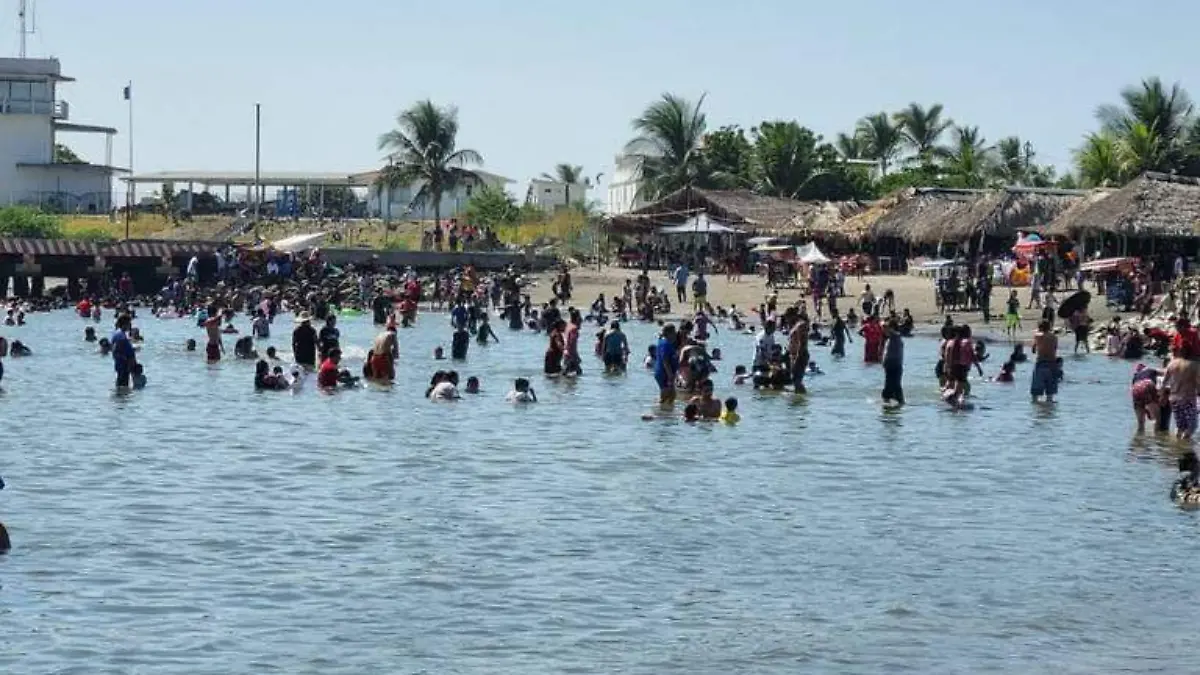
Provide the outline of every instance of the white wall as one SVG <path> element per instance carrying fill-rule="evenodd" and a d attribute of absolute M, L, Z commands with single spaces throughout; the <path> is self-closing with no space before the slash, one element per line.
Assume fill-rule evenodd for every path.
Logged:
<path fill-rule="evenodd" d="M 19 169 L 26 192 L 15 197 L 14 201 L 67 212 L 106 214 L 112 204 L 112 178 L 110 172 L 92 167 L 85 168 L 64 164 L 41 167 L 23 167 Z"/>
<path fill-rule="evenodd" d="M 50 116 L 11 114 L 0 114 L 0 203 L 7 204 L 22 201 L 22 196 L 37 189 L 35 179 L 24 170 L 17 168 L 16 163 L 49 163 L 52 159 L 53 133 Z"/>
<path fill-rule="evenodd" d="M 637 195 L 639 171 L 637 162 L 631 158 L 618 156 L 615 161 L 615 167 L 613 175 L 608 185 L 608 213 L 613 214 L 626 213 L 644 205 Z"/>
<path fill-rule="evenodd" d="M 420 189 L 420 183 L 415 186 L 391 188 L 371 187 L 368 196 L 368 212 L 373 217 L 395 220 L 431 220 L 435 217 L 432 203 L 410 210 L 411 202 Z M 460 186 L 454 190 L 444 191 L 440 206 L 440 216 L 443 220 L 455 217 L 465 209 L 472 193 L 479 187 L 474 184 Z M 485 174 L 483 182 L 494 188 L 504 190 L 504 181 L 492 179 Z"/>
<path fill-rule="evenodd" d="M 557 208 L 566 206 L 568 197 L 572 204 L 587 204 L 588 185 L 580 183 L 568 184 L 561 182 L 536 179 L 530 182 L 530 196 L 534 204 L 551 213 Z"/>

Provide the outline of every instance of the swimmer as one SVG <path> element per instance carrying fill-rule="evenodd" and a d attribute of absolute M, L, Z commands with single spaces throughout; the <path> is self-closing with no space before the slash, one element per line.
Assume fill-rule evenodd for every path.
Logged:
<path fill-rule="evenodd" d="M 699 386 L 699 395 L 692 398 L 688 405 L 695 405 L 698 409 L 699 415 L 705 419 L 718 419 L 722 413 L 722 404 L 720 400 L 713 398 L 714 386 L 711 380 L 703 380 Z"/>
<path fill-rule="evenodd" d="M 136 390 L 143 389 L 146 385 L 147 379 L 144 373 L 144 368 L 141 363 L 135 362 L 131 368 L 131 378 L 132 388 Z"/>
<path fill-rule="evenodd" d="M 689 403 L 684 407 L 683 416 L 684 420 L 688 422 L 694 422 L 698 420 L 699 416 L 699 407 L 693 403 Z"/>
<path fill-rule="evenodd" d="M 90 326 L 85 327 L 84 338 L 85 342 L 97 342 L 97 335 L 94 327 Z"/>
<path fill-rule="evenodd" d="M 253 338 L 250 336 L 243 336 L 236 341 L 235 346 L 235 358 L 246 360 L 256 360 L 258 357 L 257 351 L 253 349 Z"/>
<path fill-rule="evenodd" d="M 477 376 L 469 376 L 466 382 L 465 391 L 468 394 L 480 394 L 480 382 Z"/>
<path fill-rule="evenodd" d="M 433 354 L 433 358 L 436 360 L 445 360 L 445 356 L 443 347 L 439 345 L 434 349 Z"/>
<path fill-rule="evenodd" d="M 721 422 L 732 425 L 740 422 L 740 416 L 737 412 L 738 404 L 738 399 L 735 397 L 728 397 L 724 403 L 724 409 L 719 419 Z"/>
<path fill-rule="evenodd" d="M 807 366 L 807 373 L 810 375 L 823 375 L 824 373 L 822 369 L 818 365 L 815 361 L 810 360 Z"/>
<path fill-rule="evenodd" d="M 1000 371 L 994 379 L 994 382 L 1001 383 L 1013 383 L 1015 380 L 1014 376 L 1015 364 L 1011 361 L 1006 361 L 1002 366 Z"/>
<path fill-rule="evenodd" d="M 18 357 L 29 356 L 33 353 L 30 348 L 19 340 L 13 340 L 9 348 L 9 355 L 14 358 Z"/>
<path fill-rule="evenodd" d="M 190 352 L 195 352 L 197 348 L 197 343 L 195 339 L 189 338 L 185 343 L 185 351 Z"/>
<path fill-rule="evenodd" d="M 537 403 L 536 393 L 530 385 L 529 379 L 524 378 L 515 378 L 513 390 L 508 393 L 505 400 L 512 403 Z"/>
<path fill-rule="evenodd" d="M 107 356 L 111 350 L 111 344 L 107 338 L 100 338 L 98 342 L 98 353 L 103 356 Z"/>
<path fill-rule="evenodd" d="M 722 353 L 720 348 L 714 348 L 711 353 L 710 360 L 713 361 L 718 361 L 722 360 Z"/>
<path fill-rule="evenodd" d="M 269 346 L 266 350 L 265 354 L 266 358 L 270 361 L 276 361 L 280 360 L 277 354 L 276 348 L 273 346 Z"/>
<path fill-rule="evenodd" d="M 744 365 L 737 365 L 734 372 L 733 383 L 735 385 L 744 385 L 751 377 Z"/>

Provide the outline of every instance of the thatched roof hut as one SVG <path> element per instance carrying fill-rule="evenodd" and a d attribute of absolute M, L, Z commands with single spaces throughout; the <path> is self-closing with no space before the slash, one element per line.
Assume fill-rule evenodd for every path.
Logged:
<path fill-rule="evenodd" d="M 1171 238 L 1200 236 L 1200 179 L 1154 173 L 1146 173 L 1118 190 L 1107 192 L 1098 192 L 1081 207 L 1069 210 L 1056 219 L 1047 230 L 1048 234 L 1074 236 L 1083 233 L 1108 233 L 1133 237 L 1154 237 Z"/>
<path fill-rule="evenodd" d="M 750 231 L 777 236 L 804 235 L 819 233 L 841 234 L 842 220 L 864 208 L 857 202 L 808 202 L 760 195 L 748 190 L 706 190 L 695 188 L 684 188 L 629 213 L 612 216 L 611 225 L 615 230 L 635 233 L 652 231 L 659 226 L 684 220 L 698 213 L 705 213 L 711 217 Z"/>
<path fill-rule="evenodd" d="M 1042 231 L 1050 222 L 1084 199 L 1089 194 L 1085 191 L 1011 187 L 997 190 L 964 190 L 933 188 L 923 188 L 907 191 L 899 197 L 899 202 L 872 225 L 872 236 L 901 238 L 912 243 L 964 242 L 980 235 L 999 238 L 1015 237 L 1019 231 Z"/>

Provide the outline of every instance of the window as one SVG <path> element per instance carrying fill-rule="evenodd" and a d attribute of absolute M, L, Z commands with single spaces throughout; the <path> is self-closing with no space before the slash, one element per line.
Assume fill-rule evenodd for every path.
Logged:
<path fill-rule="evenodd" d="M 31 100 L 31 83 L 27 81 L 23 82 L 11 82 L 11 99 L 15 101 L 27 101 Z"/>

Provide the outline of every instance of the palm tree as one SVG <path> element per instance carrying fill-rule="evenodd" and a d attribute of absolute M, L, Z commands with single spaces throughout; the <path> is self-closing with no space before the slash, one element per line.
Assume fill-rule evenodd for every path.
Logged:
<path fill-rule="evenodd" d="M 1167 89 L 1159 78 L 1154 77 L 1141 81 L 1140 86 L 1128 87 L 1121 91 L 1122 105 L 1106 105 L 1098 107 L 1096 114 L 1104 130 L 1128 142 L 1136 142 L 1148 153 L 1142 157 L 1148 164 L 1138 167 L 1143 170 L 1169 171 L 1177 167 L 1182 158 L 1188 129 L 1194 118 L 1194 104 L 1185 90 L 1177 83 Z M 1142 133 L 1142 138 L 1134 140 L 1134 133 Z"/>
<path fill-rule="evenodd" d="M 560 163 L 555 166 L 553 172 L 542 173 L 542 178 L 549 181 L 562 183 L 565 187 L 564 192 L 566 206 L 572 206 L 570 190 L 572 185 L 581 184 L 588 190 L 592 187 L 591 178 L 583 175 L 583 166 Z"/>
<path fill-rule="evenodd" d="M 1025 185 L 1029 181 L 1032 165 L 1032 146 L 1023 143 L 1019 137 L 1011 136 L 1001 139 L 996 146 L 996 154 L 995 175 L 998 181 L 1005 185 Z"/>
<path fill-rule="evenodd" d="M 918 161 L 922 164 L 930 164 L 942 135 L 953 124 L 951 120 L 942 118 L 943 108 L 942 104 L 934 104 L 927 109 L 916 103 L 912 103 L 894 115 L 894 120 L 899 127 L 904 140 L 914 152 Z"/>
<path fill-rule="evenodd" d="M 894 124 L 886 113 L 881 112 L 866 117 L 859 121 L 856 130 L 856 135 L 865 143 L 867 151 L 866 156 L 878 162 L 881 175 L 886 175 L 889 164 L 896 158 L 905 139 L 902 129 L 898 124 Z"/>
<path fill-rule="evenodd" d="M 1130 175 L 1130 163 L 1128 157 L 1128 149 L 1122 140 L 1110 132 L 1101 132 L 1088 135 L 1083 146 L 1074 153 L 1081 183 L 1091 187 L 1107 187 L 1123 184 Z"/>
<path fill-rule="evenodd" d="M 625 152 L 639 162 L 639 197 L 651 202 L 672 191 L 704 182 L 707 177 L 702 154 L 702 143 L 706 129 L 706 115 L 702 112 L 703 96 L 695 103 L 670 93 L 665 93 L 662 98 L 648 106 L 639 117 L 633 120 L 632 126 L 638 135 L 626 145 Z"/>
<path fill-rule="evenodd" d="M 397 116 L 397 128 L 380 135 L 377 147 L 389 153 L 389 163 L 380 173 L 376 184 L 390 188 L 420 183 L 421 187 L 411 201 L 410 208 L 420 208 L 432 203 L 435 221 L 440 225 L 442 194 L 462 184 L 480 181 L 478 174 L 465 167 L 482 164 L 483 157 L 473 149 L 456 149 L 456 138 L 458 130 L 457 110 L 454 106 L 438 107 L 430 99 L 417 103 Z"/>
<path fill-rule="evenodd" d="M 988 146 L 976 126 L 964 127 L 955 126 L 952 131 L 953 144 L 947 148 L 939 148 L 936 152 L 945 162 L 944 168 L 947 174 L 958 177 L 966 188 L 977 188 L 985 186 L 987 176 L 993 173 L 995 164 L 994 148 Z"/>
<path fill-rule="evenodd" d="M 835 147 L 839 155 L 846 160 L 860 160 L 865 158 L 868 153 L 868 148 L 867 144 L 863 138 L 857 134 L 853 135 L 848 135 L 844 133 L 839 133 L 835 142 Z"/>

